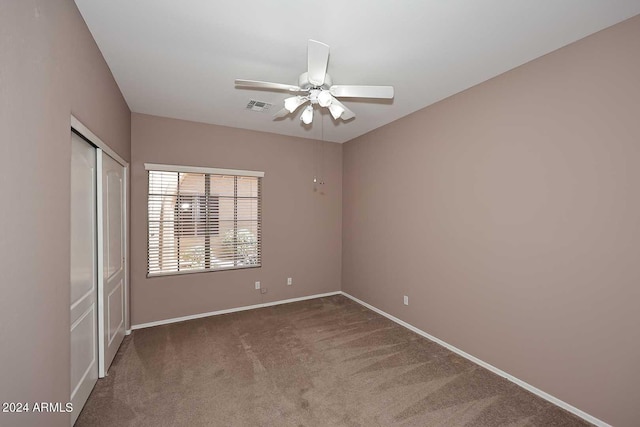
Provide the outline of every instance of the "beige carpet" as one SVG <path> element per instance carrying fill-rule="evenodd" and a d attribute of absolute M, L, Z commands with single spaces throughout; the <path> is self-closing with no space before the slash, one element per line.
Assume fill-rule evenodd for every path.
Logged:
<path fill-rule="evenodd" d="M 342 296 L 335 296 L 139 330 L 126 338 L 106 378 L 98 382 L 77 422 L 77 426 L 455 426 L 575 426 L 588 424 L 567 412 Z"/>

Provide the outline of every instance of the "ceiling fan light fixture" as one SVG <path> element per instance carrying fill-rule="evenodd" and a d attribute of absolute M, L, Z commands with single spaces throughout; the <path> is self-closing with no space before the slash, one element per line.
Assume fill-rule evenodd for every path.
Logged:
<path fill-rule="evenodd" d="M 390 86 L 352 85 L 333 85 L 333 80 L 327 72 L 329 57 L 329 46 L 318 41 L 308 39 L 307 62 L 307 71 L 298 76 L 298 86 L 287 84 L 253 80 L 235 79 L 236 87 L 252 89 L 266 89 L 299 94 L 284 99 L 284 108 L 273 115 L 274 119 L 280 119 L 299 110 L 301 106 L 308 104 L 300 118 L 305 125 L 310 125 L 313 120 L 313 110 L 316 104 L 320 107 L 329 109 L 334 120 L 340 119 L 346 121 L 355 118 L 356 114 L 340 102 L 340 98 L 369 98 L 394 99 L 394 88 Z"/>
<path fill-rule="evenodd" d="M 312 105 L 308 105 L 303 112 L 301 116 L 301 120 L 304 124 L 308 125 L 312 123 L 313 119 L 313 107 Z"/>
<path fill-rule="evenodd" d="M 331 114 L 336 121 L 342 114 L 343 114 L 345 110 L 340 106 L 336 104 L 330 104 L 328 108 Z"/>
<path fill-rule="evenodd" d="M 322 107 L 328 107 L 331 105 L 333 98 L 330 92 L 326 90 L 322 90 L 318 95 L 317 98 L 318 104 Z"/>
<path fill-rule="evenodd" d="M 285 99 L 284 102 L 284 108 L 290 112 L 291 113 L 292 113 L 301 105 L 305 102 L 306 102 L 306 98 L 301 96 L 293 96 L 295 97 L 290 97 Z"/>

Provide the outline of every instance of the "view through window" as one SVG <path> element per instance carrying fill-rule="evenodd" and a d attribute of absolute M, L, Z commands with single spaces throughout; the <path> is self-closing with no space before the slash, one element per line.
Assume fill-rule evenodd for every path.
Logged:
<path fill-rule="evenodd" d="M 166 274 L 240 268 L 256 267 L 261 265 L 261 194 L 261 178 L 254 176 L 228 175 L 207 173 L 175 172 L 163 170 L 148 170 L 148 275 Z"/>

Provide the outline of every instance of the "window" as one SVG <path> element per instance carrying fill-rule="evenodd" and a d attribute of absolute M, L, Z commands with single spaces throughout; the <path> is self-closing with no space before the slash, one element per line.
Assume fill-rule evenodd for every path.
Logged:
<path fill-rule="evenodd" d="M 148 276 L 256 267 L 261 266 L 261 179 L 265 175 L 261 172 L 146 164 L 148 172 Z"/>

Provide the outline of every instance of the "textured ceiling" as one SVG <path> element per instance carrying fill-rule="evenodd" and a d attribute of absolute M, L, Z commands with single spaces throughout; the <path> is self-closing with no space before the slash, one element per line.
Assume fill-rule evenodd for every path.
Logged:
<path fill-rule="evenodd" d="M 405 0 L 310 1 L 306 0 L 253 1 L 169 0 L 75 0 L 131 109 L 136 112 L 296 136 L 342 142 L 349 140 L 586 36 L 640 13 L 640 0 Z M 311 126 L 302 126 L 298 115 L 275 121 L 271 115 L 280 109 L 288 93 L 234 88 L 234 79 L 239 78 L 295 84 L 300 73 L 306 71 L 306 50 L 309 37 L 329 44 L 331 48 L 328 70 L 335 84 L 391 85 L 395 87 L 394 101 L 343 101 L 357 116 L 349 122 L 335 121 L 327 114 L 317 117 Z M 275 104 L 269 112 L 255 112 L 244 109 L 251 98 Z"/>

